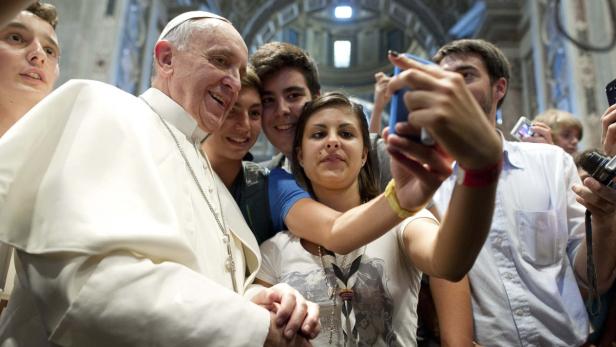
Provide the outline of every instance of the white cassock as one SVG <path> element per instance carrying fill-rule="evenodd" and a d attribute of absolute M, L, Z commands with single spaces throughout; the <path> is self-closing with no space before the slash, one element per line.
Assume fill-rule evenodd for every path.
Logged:
<path fill-rule="evenodd" d="M 270 320 L 268 311 L 250 302 L 242 296 L 253 279 L 261 261 L 257 243 L 235 203 L 221 181 L 208 167 L 198 148 L 206 134 L 197 127 L 195 120 L 176 103 L 157 89 L 150 89 L 138 98 L 101 82 L 75 80 L 65 84 L 42 101 L 0 139 L 0 240 L 16 247 L 18 283 L 0 322 L 0 346 L 47 346 L 51 345 L 98 346 L 231 346 L 262 345 L 267 334 Z M 234 292 L 230 273 L 224 267 L 229 254 L 218 225 L 168 130 L 158 115 L 164 118 L 184 151 L 216 214 L 221 215 L 232 236 L 232 248 L 238 294 Z"/>

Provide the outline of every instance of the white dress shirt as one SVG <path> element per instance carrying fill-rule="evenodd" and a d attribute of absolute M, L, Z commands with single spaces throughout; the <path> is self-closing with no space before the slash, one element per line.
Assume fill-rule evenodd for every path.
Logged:
<path fill-rule="evenodd" d="M 498 184 L 494 213 L 490 232 L 475 264 L 469 274 L 472 292 L 475 331 L 477 342 L 484 346 L 577 346 L 584 342 L 588 333 L 588 319 L 572 266 L 577 249 L 584 236 L 584 207 L 575 201 L 575 195 L 571 190 L 572 185 L 581 183 L 571 157 L 558 147 L 544 144 L 509 142 L 503 140 L 504 154 L 504 166 Z M 442 216 L 446 210 L 456 181 L 455 172 L 439 189 L 433 199 Z"/>
<path fill-rule="evenodd" d="M 103 83 L 77 80 L 68 82 L 42 101 L 0 139 L 0 240 L 17 248 L 17 271 L 19 283 L 0 322 L 0 346 L 205 346 L 262 345 L 268 332 L 269 313 L 233 291 L 231 275 L 225 268 L 227 249 L 221 232 L 173 139 L 158 115 L 164 118 L 186 155 L 214 210 L 230 231 L 237 289 L 241 295 L 252 281 L 260 263 L 258 247 L 237 206 L 219 178 L 210 170 L 199 150 L 199 143 L 206 135 L 180 106 L 160 91 L 152 88 L 138 98 Z"/>

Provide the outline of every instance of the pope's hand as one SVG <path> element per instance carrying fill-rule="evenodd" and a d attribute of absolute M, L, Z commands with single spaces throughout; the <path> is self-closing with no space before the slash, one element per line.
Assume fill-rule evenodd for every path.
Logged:
<path fill-rule="evenodd" d="M 270 326 L 270 334 L 283 328 L 285 338 L 292 340 L 299 331 L 303 337 L 311 339 L 317 336 L 320 330 L 319 311 L 318 305 L 306 300 L 298 291 L 286 284 L 280 283 L 259 292 L 251 301 L 266 308 L 273 314 L 272 323 L 275 326 Z"/>

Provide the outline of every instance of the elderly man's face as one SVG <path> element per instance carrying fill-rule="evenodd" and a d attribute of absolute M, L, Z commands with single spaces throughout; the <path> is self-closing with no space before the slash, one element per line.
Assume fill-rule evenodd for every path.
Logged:
<path fill-rule="evenodd" d="M 180 50 L 175 49 L 172 60 L 173 72 L 169 81 L 169 88 L 170 96 L 195 118 L 200 128 L 207 132 L 212 132 L 218 129 L 237 100 L 239 91 L 241 87 L 240 76 L 245 71 L 248 57 L 246 45 L 238 32 L 229 23 L 213 19 L 206 19 L 209 23 L 208 27 L 203 29 L 197 29 L 193 32 L 187 45 L 184 49 Z"/>
<path fill-rule="evenodd" d="M 51 25 L 34 14 L 27 11 L 22 11 L 6 26 L 0 29 L 0 89 L 4 95 L 13 98 L 14 102 L 24 103 L 29 102 L 33 105 L 50 93 L 59 74 L 58 59 L 60 54 L 56 34 Z"/>

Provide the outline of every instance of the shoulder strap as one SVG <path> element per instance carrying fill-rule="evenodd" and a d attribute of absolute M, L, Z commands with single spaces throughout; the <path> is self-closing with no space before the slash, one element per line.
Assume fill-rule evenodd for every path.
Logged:
<path fill-rule="evenodd" d="M 269 170 L 258 164 L 253 162 L 243 161 L 243 166 L 244 182 L 241 201 L 239 206 L 246 221 L 255 235 L 259 244 L 273 235 L 273 225 L 271 218 L 268 190 L 268 180 Z"/>

